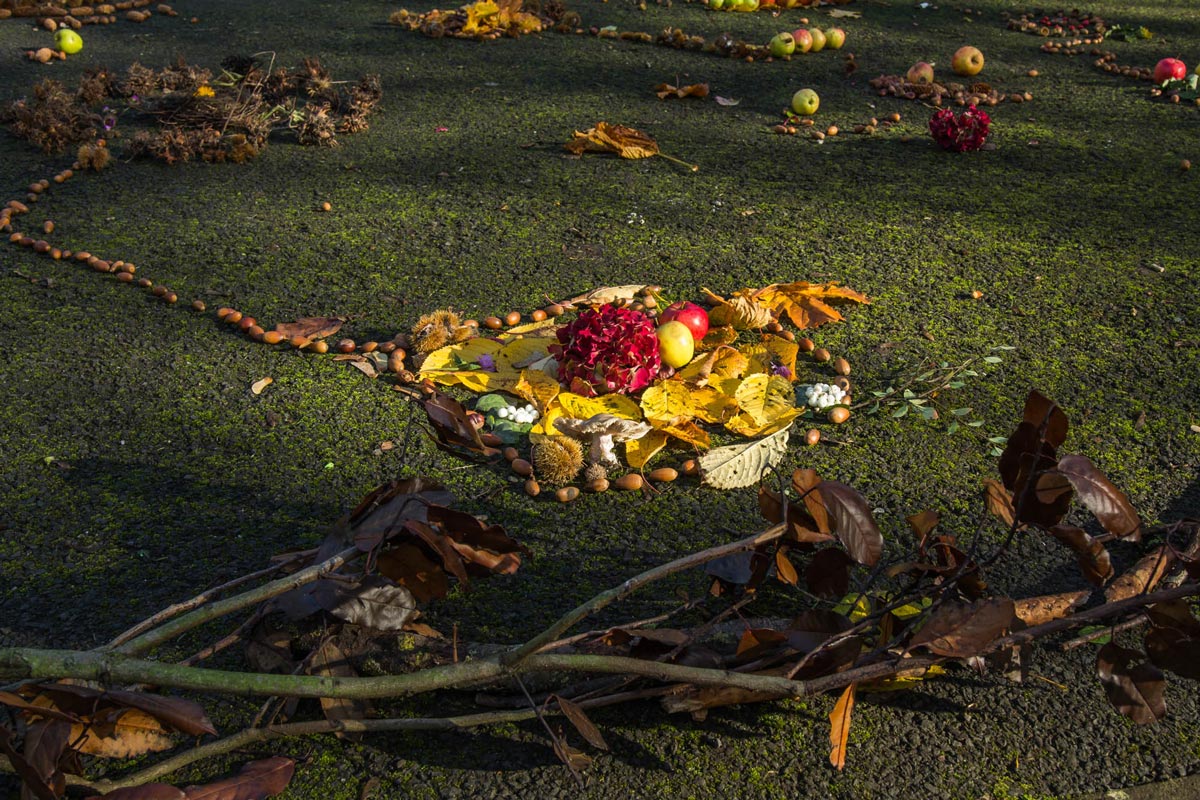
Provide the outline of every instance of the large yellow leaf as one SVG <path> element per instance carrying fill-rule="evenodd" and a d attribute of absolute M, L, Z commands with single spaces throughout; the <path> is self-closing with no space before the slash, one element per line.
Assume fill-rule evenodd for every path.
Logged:
<path fill-rule="evenodd" d="M 712 386 L 707 386 L 692 390 L 692 401 L 696 419 L 702 422 L 718 424 L 722 424 L 738 412 L 738 408 L 736 399 Z"/>
<path fill-rule="evenodd" d="M 691 390 L 681 381 L 667 380 L 647 388 L 643 393 L 641 400 L 641 409 L 646 419 L 659 423 L 670 424 L 691 419 L 695 414 Z"/>
<path fill-rule="evenodd" d="M 796 360 L 799 350 L 798 344 L 776 336 L 769 336 L 760 344 L 752 344 L 741 348 L 741 352 L 748 357 L 749 365 L 746 371 L 750 373 L 771 372 L 776 365 L 787 369 L 788 379 L 793 382 L 796 380 Z"/>
<path fill-rule="evenodd" d="M 496 370 L 510 370 L 518 372 L 536 362 L 549 356 L 548 347 L 558 340 L 545 337 L 527 337 L 506 342 L 495 355 Z"/>
<path fill-rule="evenodd" d="M 656 429 L 674 438 L 684 442 L 698 449 L 707 449 L 711 445 L 709 434 L 693 421 L 686 421 L 671 425 L 656 425 Z"/>
<path fill-rule="evenodd" d="M 562 435 L 557 429 L 554 424 L 557 419 L 570 416 L 564 412 L 557 396 L 555 397 L 546 408 L 537 422 L 530 431 L 531 438 L 538 435 L 549 436 Z"/>
<path fill-rule="evenodd" d="M 749 363 L 747 356 L 732 347 L 721 346 L 706 354 L 699 356 L 678 372 L 678 377 L 690 385 L 701 387 L 707 385 L 714 375 L 718 377 L 741 377 L 747 370 Z"/>
<path fill-rule="evenodd" d="M 653 456 L 663 449 L 669 438 L 668 433 L 655 429 L 639 439 L 626 442 L 626 459 L 630 467 L 634 469 L 641 469 L 648 463 Z"/>
<path fill-rule="evenodd" d="M 764 437 L 790 426 L 794 419 L 803 413 L 803 409 L 793 408 L 764 423 L 759 423 L 751 416 L 744 412 L 737 414 L 725 422 L 726 429 L 736 434 L 750 438 Z"/>
<path fill-rule="evenodd" d="M 659 155 L 659 147 L 655 140 L 643 132 L 628 126 L 611 124 L 601 121 L 594 127 L 585 132 L 575 132 L 572 140 L 564 145 L 567 150 L 577 155 L 587 152 L 611 152 L 628 159 L 638 159 Z"/>
<path fill-rule="evenodd" d="M 787 379 L 763 373 L 759 373 L 748 376 L 741 382 L 734 394 L 740 408 L 759 425 L 768 424 L 795 407 L 795 393 Z"/>
<path fill-rule="evenodd" d="M 454 372 L 469 364 L 477 364 L 480 356 L 487 355 L 495 357 L 502 347 L 501 343 L 482 337 L 478 337 L 447 346 L 431 352 L 421 364 L 421 377 L 435 377 L 431 373 L 442 371 Z"/>
<path fill-rule="evenodd" d="M 841 321 L 843 317 L 830 303 L 854 302 L 865 303 L 871 302 L 865 295 L 844 287 L 839 287 L 836 283 L 816 284 L 801 281 L 792 283 L 768 286 L 757 293 L 757 303 L 770 309 L 777 318 L 785 313 L 798 329 L 812 329 L 831 322 Z"/>
<path fill-rule="evenodd" d="M 510 371 L 504 372 L 488 372 L 481 370 L 473 370 L 450 373 L 438 373 L 439 377 L 453 378 L 457 383 L 470 391 L 480 394 L 501 391 L 512 392 L 519 380 L 518 374 Z M 436 376 L 434 382 L 443 383 Z"/>
<path fill-rule="evenodd" d="M 562 407 L 565 416 L 573 418 L 586 419 L 601 413 L 606 413 L 629 420 L 642 420 L 642 412 L 636 401 L 625 395 L 612 394 L 591 398 L 568 392 L 563 392 L 558 395 L 558 401 Z"/>
<path fill-rule="evenodd" d="M 533 404 L 540 414 L 544 415 L 561 390 L 560 386 L 556 380 L 542 371 L 526 369 L 521 371 L 519 378 L 512 390 L 514 394 Z"/>

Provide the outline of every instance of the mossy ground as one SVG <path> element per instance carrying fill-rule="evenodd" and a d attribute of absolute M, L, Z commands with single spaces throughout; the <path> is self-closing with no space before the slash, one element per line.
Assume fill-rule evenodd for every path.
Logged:
<path fill-rule="evenodd" d="M 1073 418 L 1068 450 L 1091 456 L 1153 521 L 1198 513 L 1200 374 L 1196 333 L 1200 170 L 1181 172 L 1180 159 L 1200 160 L 1197 109 L 1147 101 L 1146 86 L 1094 71 L 1088 59 L 1040 55 L 1039 39 L 1002 30 L 999 0 L 971 2 L 983 16 L 901 2 L 856 2 L 846 50 L 754 65 L 652 46 L 552 34 L 486 44 L 421 38 L 384 24 L 396 4 L 360 2 L 181 5 L 182 17 L 85 30 L 83 54 L 45 68 L 19 59 L 17 49 L 48 37 L 17 21 L 0 22 L 1 99 L 19 97 L 42 76 L 72 81 L 88 63 L 161 65 L 177 57 L 213 67 L 227 54 L 274 50 L 279 65 L 317 54 L 339 79 L 380 72 L 386 97 L 370 131 L 321 151 L 277 143 L 249 166 L 122 164 L 53 189 L 23 222 L 54 218 L 62 245 L 125 259 L 184 299 L 176 308 L 94 274 L 4 245 L 0 286 L 0 449 L 6 462 L 0 487 L 0 608 L 10 641 L 89 647 L 166 603 L 259 566 L 276 550 L 314 544 L 329 523 L 372 486 L 404 472 L 429 472 L 448 482 L 469 508 L 502 523 L 537 556 L 515 577 L 488 581 L 429 610 L 434 624 L 458 621 L 466 639 L 513 642 L 534 632 L 572 604 L 653 564 L 758 527 L 752 492 L 707 492 L 682 483 L 655 497 L 604 494 L 566 506 L 528 500 L 496 469 L 462 466 L 414 439 L 406 460 L 373 449 L 404 432 L 410 411 L 387 386 L 325 359 L 257 346 L 184 307 L 194 296 L 273 322 L 314 314 L 347 315 L 351 337 L 389 336 L 432 307 L 451 305 L 477 315 L 520 309 L 597 285 L 655 281 L 680 296 L 797 279 L 842 281 L 876 300 L 815 338 L 853 363 L 860 392 L 884 384 L 892 372 L 923 359 L 957 361 L 1001 344 L 1017 348 L 959 393 L 992 435 L 1007 433 L 1032 386 L 1057 399 Z M 587 792 L 577 793 L 531 724 L 456 736 L 381 737 L 359 744 L 291 742 L 280 749 L 305 757 L 288 797 L 355 797 L 369 774 L 381 777 L 381 796 L 894 797 L 1066 796 L 1200 770 L 1200 727 L 1194 686 L 1172 683 L 1167 721 L 1136 729 L 1106 708 L 1086 649 L 1038 660 L 1039 679 L 1021 687 L 962 676 L 860 702 L 845 773 L 827 767 L 829 700 L 717 712 L 701 725 L 645 705 L 595 714 L 615 749 L 589 770 Z M 878 508 L 887 537 L 903 542 L 905 515 L 927 507 L 942 512 L 946 529 L 970 537 L 983 517 L 977 486 L 995 467 L 979 439 L 915 420 L 859 416 L 836 434 L 850 446 L 800 450 L 789 460 L 860 488 Z M 873 95 L 866 80 L 927 58 L 943 69 L 964 42 L 983 49 L 990 83 L 1035 93 L 1034 103 L 993 108 L 995 151 L 959 156 L 938 152 L 924 135 L 927 108 Z M 655 32 L 668 26 L 764 41 L 803 15 L 711 14 L 698 4 L 650 5 L 575 3 L 586 24 Z M 1125 63 L 1150 64 L 1168 54 L 1200 59 L 1200 9 L 1185 0 L 1093 4 L 1108 19 L 1154 30 L 1153 41 L 1111 44 Z M 669 153 L 701 165 L 694 175 L 661 160 L 567 159 L 560 143 L 600 119 L 642 127 Z M 801 85 L 821 93 L 820 124 L 843 128 L 898 110 L 904 122 L 890 133 L 813 142 L 767 131 Z M 1015 595 L 1079 586 L 1074 567 L 1055 547 L 1028 542 L 992 580 Z M 0 134 L 0 183 L 8 197 L 68 164 Z M 657 101 L 651 86 L 702 81 L 740 105 Z M 621 608 L 630 617 L 663 609 L 676 599 L 664 587 Z M 227 731 L 251 714 L 248 703 L 214 703 Z M 211 777 L 222 765 L 204 763 L 179 781 Z M 854 51 L 861 69 L 844 77 L 842 54 Z M 258 397 L 248 387 L 268 374 L 276 382 Z M 687 575 L 675 586 L 702 593 L 702 580 Z"/>

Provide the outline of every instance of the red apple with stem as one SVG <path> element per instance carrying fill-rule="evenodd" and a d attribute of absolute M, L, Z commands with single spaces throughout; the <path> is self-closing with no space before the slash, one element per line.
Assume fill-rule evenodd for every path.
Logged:
<path fill-rule="evenodd" d="M 668 322 L 677 321 L 683 324 L 691 333 L 694 341 L 698 342 L 702 340 L 709 330 L 709 321 L 707 313 L 702 307 L 687 301 L 679 301 L 668 306 L 659 316 L 660 325 Z"/>
<path fill-rule="evenodd" d="M 1181 80 L 1187 76 L 1187 69 L 1184 62 L 1175 58 L 1164 58 L 1157 63 L 1153 74 L 1153 78 L 1156 83 L 1162 83 L 1168 80 Z"/>

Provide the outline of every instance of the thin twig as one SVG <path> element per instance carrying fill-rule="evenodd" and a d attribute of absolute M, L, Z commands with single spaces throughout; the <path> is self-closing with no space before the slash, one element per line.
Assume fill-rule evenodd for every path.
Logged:
<path fill-rule="evenodd" d="M 260 607 L 244 622 L 233 631 L 216 642 L 206 647 L 178 663 L 183 666 L 193 666 L 209 658 L 241 640 L 246 632 L 250 631 L 267 613 L 266 607 Z"/>
<path fill-rule="evenodd" d="M 1148 623 L 1149 619 L 1144 613 L 1140 613 L 1137 617 L 1081 635 L 1062 644 L 1060 648 L 1064 652 L 1072 650 L 1107 636 L 1114 635 L 1120 632 L 1140 627 Z"/>

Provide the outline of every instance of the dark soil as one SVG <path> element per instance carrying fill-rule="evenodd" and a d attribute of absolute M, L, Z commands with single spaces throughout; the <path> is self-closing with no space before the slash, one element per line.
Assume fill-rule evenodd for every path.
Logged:
<path fill-rule="evenodd" d="M 325 151 L 278 141 L 247 165 L 123 163 L 51 189 L 22 223 L 54 219 L 61 245 L 124 259 L 181 296 L 175 308 L 99 274 L 0 244 L 0 476 L 0 644 L 91 647 L 166 604 L 261 566 L 272 552 L 315 544 L 331 522 L 378 482 L 419 471 L 447 481 L 468 509 L 501 523 L 536 554 L 517 576 L 492 579 L 429 609 L 429 622 L 473 641 L 517 642 L 592 594 L 654 564 L 761 527 L 752 491 L 717 493 L 680 482 L 656 497 L 604 494 L 563 506 L 524 497 L 499 469 L 463 466 L 413 436 L 409 451 L 373 454 L 381 441 L 405 435 L 411 410 L 389 386 L 325 358 L 257 345 L 187 307 L 192 298 L 235 307 L 272 324 L 307 315 L 343 314 L 355 339 L 386 338 L 432 308 L 451 305 L 475 316 L 517 310 L 600 285 L 653 281 L 679 297 L 788 280 L 837 280 L 875 299 L 815 338 L 852 362 L 860 393 L 885 386 L 893 372 L 923 360 L 960 361 L 1001 345 L 1017 348 L 959 392 L 953 405 L 973 408 L 984 436 L 1007 434 L 1030 387 L 1056 398 L 1074 421 L 1066 449 L 1096 460 L 1151 522 L 1199 514 L 1200 368 L 1196 280 L 1200 261 L 1200 170 L 1181 171 L 1180 159 L 1200 160 L 1197 107 L 1148 100 L 1148 85 L 1096 71 L 1089 58 L 1041 55 L 1041 39 L 1003 30 L 1000 0 L 922 10 L 907 2 L 854 2 L 846 48 L 769 64 L 556 33 L 488 43 L 428 39 L 385 24 L 397 4 L 374 2 L 259 4 L 180 1 L 181 16 L 85 29 L 83 53 L 43 67 L 19 54 L 50 39 L 21 20 L 0 21 L 0 101 L 21 97 L 43 76 L 73 82 L 88 64 L 162 66 L 178 57 L 213 68 L 228 54 L 272 51 L 284 66 L 316 54 L 339 80 L 379 72 L 386 96 L 370 130 Z M 1025 685 L 958 672 L 905 692 L 865 695 L 856 711 L 845 772 L 828 767 L 828 698 L 717 711 L 700 724 L 645 703 L 595 714 L 614 750 L 597 758 L 580 793 L 532 723 L 459 735 L 381 736 L 358 743 L 296 741 L 271 748 L 303 759 L 287 798 L 356 798 L 370 775 L 381 778 L 376 797 L 660 797 L 1033 798 L 1072 796 L 1200 772 L 1200 702 L 1194 685 L 1173 681 L 1164 722 L 1137 728 L 1109 708 L 1093 675 L 1094 650 L 1057 654 L 1049 643 Z M 906 548 L 904 516 L 926 508 L 942 513 L 946 530 L 970 538 L 985 519 L 978 485 L 995 470 L 983 437 L 914 419 L 859 415 L 834 434 L 848 445 L 797 450 L 789 460 L 860 488 L 875 506 L 892 547 Z M 929 108 L 875 95 L 866 81 L 928 59 L 946 72 L 954 49 L 971 42 L 986 53 L 985 80 L 1035 100 L 992 108 L 995 150 L 958 156 L 936 150 L 925 133 Z M 587 24 L 656 33 L 666 26 L 763 42 L 805 16 L 828 28 L 826 11 L 716 15 L 700 5 L 585 1 L 573 5 Z M 1150 65 L 1167 54 L 1200 60 L 1200 9 L 1186 0 L 1097 3 L 1106 19 L 1154 31 L 1153 40 L 1110 44 L 1125 64 Z M 1053 543 L 1027 540 L 990 579 L 1018 597 L 1083 586 L 1071 559 Z M 643 128 L 669 153 L 701 166 L 694 174 L 661 159 L 568 158 L 561 143 L 601 119 Z M 70 164 L 0 132 L 0 183 L 6 199 Z M 822 95 L 819 122 L 847 132 L 823 143 L 770 133 L 794 91 L 809 85 Z M 656 613 L 707 586 L 692 574 L 624 604 L 608 621 Z M 704 81 L 740 105 L 655 99 L 652 86 Z M 237 699 L 209 702 L 224 732 L 244 724 L 256 706 Z M 900 112 L 901 125 L 869 137 L 847 133 L 856 123 Z M 455 697 L 419 700 L 410 713 L 433 716 L 467 706 Z M 242 755 L 173 777 L 180 784 L 214 777 Z M 218 633 L 214 629 L 159 656 L 180 656 Z M 772 589 L 763 612 L 788 609 L 786 596 Z M 1118 570 L 1137 557 L 1134 547 L 1115 547 Z M 860 69 L 845 77 L 843 54 L 854 51 Z M 256 397 L 249 386 L 268 375 L 275 383 Z"/>

